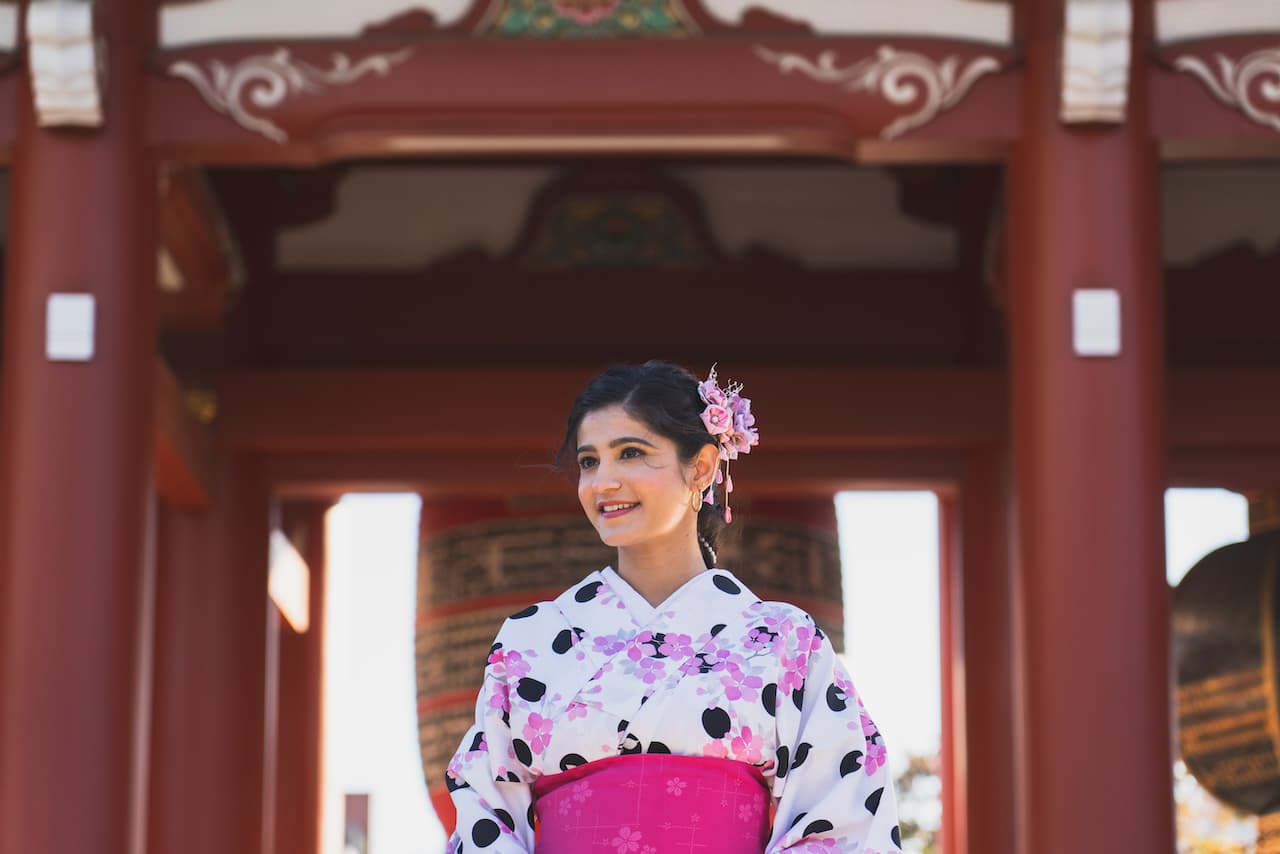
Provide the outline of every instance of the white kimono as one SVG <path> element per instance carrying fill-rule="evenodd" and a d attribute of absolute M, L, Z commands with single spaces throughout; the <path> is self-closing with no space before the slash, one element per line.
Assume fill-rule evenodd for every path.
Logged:
<path fill-rule="evenodd" d="M 609 566 L 550 601 L 530 606 L 506 619 L 491 649 L 476 707 L 476 719 L 449 765 L 447 779 L 459 817 L 448 851 L 532 852 L 535 847 L 531 781 L 604 757 L 643 752 L 728 758 L 758 766 L 770 786 L 776 811 L 766 852 L 812 851 L 878 854 L 900 851 L 897 806 L 884 742 L 826 636 L 805 611 L 785 603 L 761 601 L 726 569 L 711 569 L 692 578 L 655 609 Z"/>

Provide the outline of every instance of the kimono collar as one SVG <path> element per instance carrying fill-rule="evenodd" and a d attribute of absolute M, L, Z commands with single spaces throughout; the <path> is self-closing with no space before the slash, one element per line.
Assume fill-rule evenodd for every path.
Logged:
<path fill-rule="evenodd" d="M 724 610 L 741 611 L 759 599 L 727 569 L 712 568 L 693 576 L 657 607 L 650 604 L 609 565 L 592 573 L 557 598 L 556 604 L 574 626 L 583 628 L 590 635 L 624 633 L 628 635 L 646 628 L 661 628 L 665 631 L 697 629 L 694 635 L 701 631 L 713 613 Z"/>

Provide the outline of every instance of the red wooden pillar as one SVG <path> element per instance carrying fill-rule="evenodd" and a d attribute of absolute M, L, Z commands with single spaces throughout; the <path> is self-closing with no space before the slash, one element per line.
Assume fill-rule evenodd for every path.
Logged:
<path fill-rule="evenodd" d="M 942 712 L 940 751 L 941 806 L 942 810 L 939 842 L 941 854 L 967 854 L 968 741 L 965 730 L 966 715 L 964 705 L 966 693 L 965 648 L 963 634 L 967 616 L 964 611 L 962 590 L 964 562 L 960 550 L 964 541 L 959 522 L 962 500 L 953 490 L 937 492 L 938 508 L 940 669 L 941 681 L 940 692 Z"/>
<path fill-rule="evenodd" d="M 253 460 L 223 458 L 209 511 L 200 513 L 163 506 L 159 522 L 151 762 L 147 854 L 221 854 L 228 851 L 261 854 L 263 850 L 265 777 L 266 637 L 270 604 L 267 597 L 269 497 Z"/>
<path fill-rule="evenodd" d="M 942 775 L 944 784 L 942 850 L 946 854 L 1012 854 L 1016 851 L 1013 778 L 1016 752 L 1013 697 L 1012 602 L 1006 453 L 995 448 L 970 451 L 963 479 L 952 492 L 939 496 L 941 568 L 940 599 L 942 607 L 943 684 Z"/>
<path fill-rule="evenodd" d="M 1170 736 L 1169 614 L 1163 551 L 1164 428 L 1163 405 L 1164 342 L 1157 217 L 1157 159 L 1149 124 L 1145 49 L 1150 37 L 1151 0 L 1137 0 L 1126 120 L 1122 124 L 1090 127 L 1066 126 L 1059 121 L 1063 0 L 1020 4 L 1025 42 L 1023 133 L 1011 163 L 1009 216 L 1011 257 L 1009 306 L 1012 437 L 1016 527 L 1015 567 L 1022 737 L 1019 813 L 1024 850 L 1041 854 L 1092 852 L 1165 852 L 1174 850 Z M 1073 348 L 1073 292 L 1077 289 L 1115 289 L 1120 306 L 1120 352 L 1113 356 L 1080 356 Z"/>
<path fill-rule="evenodd" d="M 275 842 L 275 854 L 318 854 L 320 847 L 322 788 L 324 621 L 326 567 L 326 518 L 331 502 L 289 502 L 281 508 L 281 528 L 301 554 L 309 569 L 309 617 L 306 632 L 299 632 L 282 619 L 279 643 L 279 700 Z"/>
<path fill-rule="evenodd" d="M 38 127 L 25 55 L 19 64 L 17 132 L 12 162 L 5 290 L 3 413 L 3 481 L 5 590 L 0 598 L 4 683 L 0 698 L 0 852 L 125 854 L 140 842 L 138 821 L 145 770 L 142 695 L 143 594 L 146 564 L 155 345 L 155 170 L 144 145 L 144 57 L 150 45 L 155 11 L 148 3 L 101 0 L 99 17 L 106 57 L 104 101 L 108 117 L 101 128 L 68 130 Z M 94 353 L 88 361 L 51 361 L 46 354 L 46 304 L 51 293 L 90 294 L 96 302 Z"/>

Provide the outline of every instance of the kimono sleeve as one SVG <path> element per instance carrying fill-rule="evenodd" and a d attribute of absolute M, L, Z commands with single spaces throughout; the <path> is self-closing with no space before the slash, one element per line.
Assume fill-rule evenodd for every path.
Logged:
<path fill-rule="evenodd" d="M 457 813 L 457 824 L 446 848 L 447 854 L 532 852 L 534 848 L 531 776 L 528 768 L 516 758 L 509 723 L 510 705 L 502 643 L 508 627 L 505 623 L 490 653 L 481 689 L 477 698 L 475 721 L 465 735 L 446 772 L 446 782 Z"/>
<path fill-rule="evenodd" d="M 787 645 L 777 697 L 776 719 L 778 743 L 773 795 L 778 801 L 772 833 L 766 852 L 854 852 L 872 854 L 901 851 L 896 798 L 883 739 L 857 693 L 849 675 L 824 634 L 809 617 L 795 625 L 794 642 Z"/>

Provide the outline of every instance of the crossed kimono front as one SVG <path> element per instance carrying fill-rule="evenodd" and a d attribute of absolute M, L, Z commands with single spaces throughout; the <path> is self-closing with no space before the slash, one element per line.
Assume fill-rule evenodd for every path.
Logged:
<path fill-rule="evenodd" d="M 535 604 L 506 619 L 490 652 L 473 724 L 448 767 L 447 777 L 458 819 L 447 850 L 552 853 L 601 851 L 622 854 L 811 851 L 883 854 L 900 850 L 897 810 L 884 741 L 829 641 L 806 612 L 785 603 L 761 601 L 724 568 L 700 573 L 654 608 L 609 566 L 549 601 Z"/>

